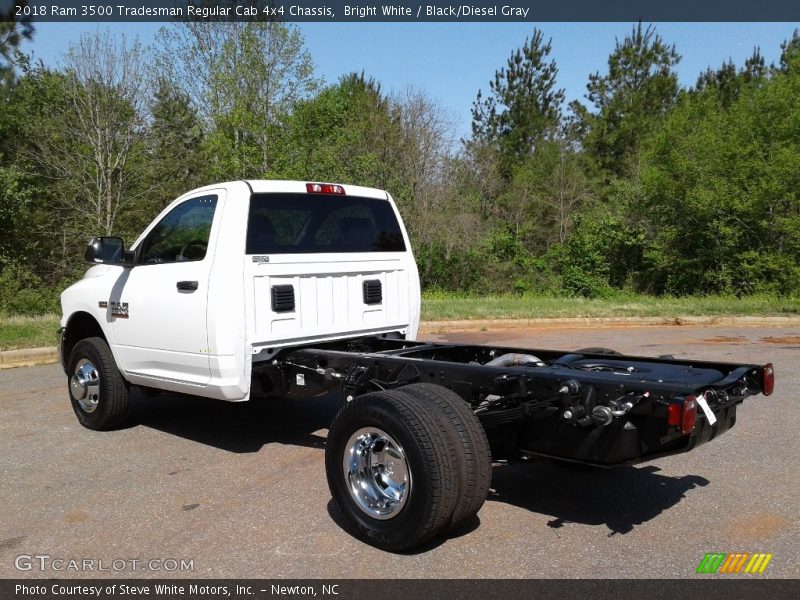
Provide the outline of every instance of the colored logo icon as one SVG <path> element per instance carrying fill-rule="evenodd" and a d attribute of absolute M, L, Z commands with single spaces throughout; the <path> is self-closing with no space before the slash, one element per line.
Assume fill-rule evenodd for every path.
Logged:
<path fill-rule="evenodd" d="M 696 573 L 714 574 L 717 573 L 729 573 L 759 574 L 764 572 L 774 555 L 770 553 L 706 553 L 696 570 Z"/>

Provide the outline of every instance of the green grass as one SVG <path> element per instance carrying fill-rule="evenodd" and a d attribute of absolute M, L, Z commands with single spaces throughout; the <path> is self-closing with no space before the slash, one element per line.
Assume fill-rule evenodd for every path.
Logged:
<path fill-rule="evenodd" d="M 425 293 L 422 302 L 422 321 L 474 319 L 552 318 L 563 317 L 662 317 L 726 315 L 759 316 L 800 315 L 800 298 L 789 299 L 766 296 L 751 296 L 740 298 L 730 296 L 662 297 L 622 294 L 606 299 L 595 299 L 507 295 L 489 296 L 472 296 L 455 294 Z"/>
<path fill-rule="evenodd" d="M 425 293 L 422 302 L 422 321 L 456 320 L 576 317 L 664 317 L 730 315 L 755 316 L 800 315 L 800 299 L 785 299 L 768 296 L 751 296 L 740 298 L 724 296 L 713 296 L 674 298 L 621 294 L 609 299 L 591 299 L 508 295 L 474 296 L 455 294 Z M 53 314 L 33 317 L 14 316 L 8 317 L 0 316 L 0 350 L 53 346 L 57 345 L 58 316 Z"/>
<path fill-rule="evenodd" d="M 58 343 L 59 316 L 52 314 L 39 316 L 31 317 L 24 316 L 0 317 L 0 351 L 27 348 L 54 346 Z"/>

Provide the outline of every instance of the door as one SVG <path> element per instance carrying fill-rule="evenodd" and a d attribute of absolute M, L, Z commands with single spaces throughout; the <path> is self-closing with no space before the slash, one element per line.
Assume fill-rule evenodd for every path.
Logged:
<path fill-rule="evenodd" d="M 199 385 L 205 385 L 210 378 L 207 326 L 208 282 L 214 255 L 214 241 L 222 191 L 186 199 L 174 207 L 153 226 L 136 249 L 136 265 L 131 269 L 126 269 L 112 291 L 110 300 L 113 328 L 117 351 L 126 370 L 129 374 Z"/>

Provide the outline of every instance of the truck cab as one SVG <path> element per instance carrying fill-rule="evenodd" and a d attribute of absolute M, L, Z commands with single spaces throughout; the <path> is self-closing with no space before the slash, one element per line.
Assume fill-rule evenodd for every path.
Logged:
<path fill-rule="evenodd" d="M 88 336 L 104 339 L 122 378 L 131 384 L 231 401 L 242 401 L 250 398 L 252 364 L 271 360 L 279 350 L 288 346 L 370 335 L 414 340 L 419 323 L 421 289 L 408 235 L 391 196 L 383 190 L 356 186 L 313 182 L 252 180 L 230 182 L 199 188 L 181 196 L 164 209 L 127 250 L 119 238 L 95 238 L 87 250 L 87 260 L 96 263 L 81 280 L 62 293 L 62 327 L 61 360 L 69 376 L 82 370 L 69 363 L 76 345 Z M 72 381 L 73 398 L 87 386 Z"/>

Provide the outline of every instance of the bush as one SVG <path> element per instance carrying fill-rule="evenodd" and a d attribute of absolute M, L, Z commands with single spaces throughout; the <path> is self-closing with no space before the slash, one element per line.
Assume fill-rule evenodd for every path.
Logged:
<path fill-rule="evenodd" d="M 604 254 L 603 241 L 596 231 L 580 230 L 581 223 L 577 223 L 573 234 L 564 245 L 554 252 L 558 259 L 559 269 L 561 276 L 563 289 L 569 295 L 589 298 L 608 297 L 612 291 L 609 282 L 610 267 Z"/>
<path fill-rule="evenodd" d="M 482 259 L 479 253 L 471 250 L 448 252 L 444 246 L 439 244 L 421 244 L 415 251 L 415 256 L 419 271 L 421 287 L 426 290 L 469 291 L 474 289 L 480 278 L 482 270 L 480 266 Z"/>
<path fill-rule="evenodd" d="M 737 263 L 731 270 L 729 287 L 731 292 L 737 295 L 746 295 L 762 293 L 784 296 L 797 292 L 800 288 L 800 268 L 791 257 L 773 252 L 746 251 L 739 254 Z"/>
<path fill-rule="evenodd" d="M 55 291 L 47 288 L 38 276 L 24 266 L 12 262 L 0 269 L 0 313 L 12 315 L 37 315 L 49 312 L 57 312 L 59 308 L 58 295 Z"/>

